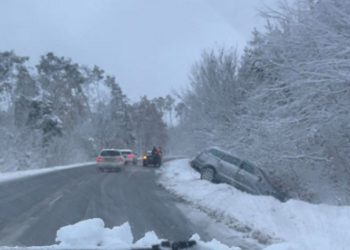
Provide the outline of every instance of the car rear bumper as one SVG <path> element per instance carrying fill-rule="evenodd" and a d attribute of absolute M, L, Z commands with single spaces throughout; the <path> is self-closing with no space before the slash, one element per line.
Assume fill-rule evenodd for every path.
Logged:
<path fill-rule="evenodd" d="M 125 162 L 125 164 L 136 164 L 138 162 L 137 158 L 129 158 L 131 159 L 126 159 Z"/>
<path fill-rule="evenodd" d="M 155 160 L 151 158 L 146 158 L 148 159 L 143 159 L 142 164 L 143 162 L 144 167 L 146 165 L 161 165 L 162 163 L 162 159 L 156 160 Z"/>
<path fill-rule="evenodd" d="M 194 169 L 198 171 L 201 169 L 200 163 L 199 165 L 196 161 L 197 160 L 194 160 L 190 161 L 190 166 Z"/>
<path fill-rule="evenodd" d="M 100 162 L 95 164 L 99 167 L 119 167 L 125 164 L 123 163 L 125 162 Z"/>

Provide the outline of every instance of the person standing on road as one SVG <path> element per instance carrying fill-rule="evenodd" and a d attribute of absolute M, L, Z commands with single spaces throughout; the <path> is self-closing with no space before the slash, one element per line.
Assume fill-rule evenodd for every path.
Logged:
<path fill-rule="evenodd" d="M 151 152 L 153 158 L 154 157 L 156 156 L 158 151 L 156 146 L 155 145 L 152 149 L 152 154 Z"/>
<path fill-rule="evenodd" d="M 159 145 L 158 149 L 159 159 L 160 166 L 162 163 L 162 159 L 163 153 L 161 148 Z"/>
<path fill-rule="evenodd" d="M 152 153 L 152 158 L 154 161 L 157 160 L 158 151 L 156 146 L 154 146 L 152 150 L 152 151 L 151 155 Z"/>
<path fill-rule="evenodd" d="M 161 154 L 159 148 L 158 149 L 155 145 L 152 150 L 152 155 L 153 161 L 157 164 L 161 164 Z"/>

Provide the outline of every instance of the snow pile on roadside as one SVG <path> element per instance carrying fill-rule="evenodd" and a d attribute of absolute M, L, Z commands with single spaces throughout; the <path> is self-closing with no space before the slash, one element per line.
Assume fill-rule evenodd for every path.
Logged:
<path fill-rule="evenodd" d="M 341 207 L 326 205 L 317 205 L 295 200 L 291 200 L 285 203 L 282 203 L 272 197 L 251 195 L 240 191 L 226 184 L 212 184 L 206 181 L 200 180 L 199 174 L 191 168 L 187 160 L 178 160 L 165 164 L 160 171 L 161 176 L 160 181 L 162 185 L 170 191 L 203 210 L 231 224 L 235 229 L 247 232 L 251 238 L 255 238 L 261 241 L 261 237 L 265 238 L 267 244 L 273 244 L 265 249 L 272 250 L 312 250 L 347 249 L 350 245 L 350 207 Z M 279 243 L 271 239 L 282 239 Z M 270 240 L 266 235 L 271 236 Z"/>
<path fill-rule="evenodd" d="M 10 172 L 0 172 L 0 182 L 10 181 L 12 180 L 38 175 L 61 170 L 72 168 L 88 166 L 91 166 L 95 164 L 95 162 L 84 162 L 86 163 L 81 163 L 68 165 L 51 167 L 39 169 L 34 169 L 18 171 Z"/>
<path fill-rule="evenodd" d="M 120 226 L 113 227 L 112 229 L 106 228 L 102 219 L 96 218 L 79 222 L 73 225 L 70 225 L 63 227 L 57 231 L 56 241 L 60 243 L 56 246 L 60 248 L 99 248 L 103 249 L 108 248 L 118 249 L 141 248 L 150 247 L 155 244 L 160 244 L 162 240 L 158 238 L 156 234 L 152 231 L 146 233 L 144 237 L 133 243 L 133 237 L 131 229 L 127 222 Z M 195 235 L 191 238 L 197 241 L 197 247 L 193 249 L 207 250 L 211 249 L 220 250 L 237 250 L 240 248 L 230 248 L 215 240 L 208 242 L 201 241 L 198 235 Z"/>
<path fill-rule="evenodd" d="M 89 248 L 96 247 L 107 248 L 109 247 L 126 248 L 130 247 L 133 242 L 133 237 L 131 233 L 131 229 L 128 223 L 124 223 L 123 225 L 115 227 L 111 229 L 105 227 L 103 220 L 98 218 L 94 218 L 79 222 L 73 225 L 70 225 L 63 227 L 57 231 L 56 238 L 56 242 L 59 242 L 57 246 L 64 248 Z"/>
<path fill-rule="evenodd" d="M 130 226 L 127 222 L 122 225 L 111 228 L 106 228 L 103 220 L 98 218 L 93 218 L 60 228 L 57 232 L 56 237 L 57 245 L 34 247 L 28 247 L 28 249 L 124 249 L 149 248 L 156 244 L 160 244 L 163 240 L 159 239 L 153 231 L 145 233 L 145 236 L 134 243 L 132 232 Z M 199 235 L 193 235 L 191 239 L 196 240 L 197 243 L 193 250 L 239 250 L 241 248 L 229 247 L 215 240 L 208 242 L 201 241 Z M 6 249 L 6 247 L 0 247 L 0 249 Z"/>

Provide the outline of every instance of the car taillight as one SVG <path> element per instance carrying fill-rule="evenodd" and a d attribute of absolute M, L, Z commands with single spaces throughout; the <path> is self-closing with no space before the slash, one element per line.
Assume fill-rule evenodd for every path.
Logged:
<path fill-rule="evenodd" d="M 96 158 L 96 161 L 99 162 L 103 162 L 104 160 L 104 158 L 100 156 Z"/>
<path fill-rule="evenodd" d="M 136 156 L 133 154 L 128 154 L 128 158 L 131 159 L 132 159 Z"/>

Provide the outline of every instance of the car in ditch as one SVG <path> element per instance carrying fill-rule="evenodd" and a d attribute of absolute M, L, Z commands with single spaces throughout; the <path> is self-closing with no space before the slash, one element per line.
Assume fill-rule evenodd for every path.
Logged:
<path fill-rule="evenodd" d="M 201 179 L 207 180 L 211 182 L 224 182 L 232 185 L 241 190 L 252 194 L 263 195 L 271 195 L 284 202 L 287 198 L 286 194 L 280 191 L 273 185 L 264 171 L 248 161 L 240 159 L 221 149 L 217 148 L 210 148 L 205 150 L 196 156 L 190 163 L 193 168 L 200 172 Z"/>
<path fill-rule="evenodd" d="M 120 150 L 116 149 L 103 149 L 97 157 L 96 160 L 96 164 L 99 170 L 103 172 L 107 171 L 108 172 L 115 171 L 119 171 L 121 168 L 121 166 L 125 165 L 125 158 Z"/>

